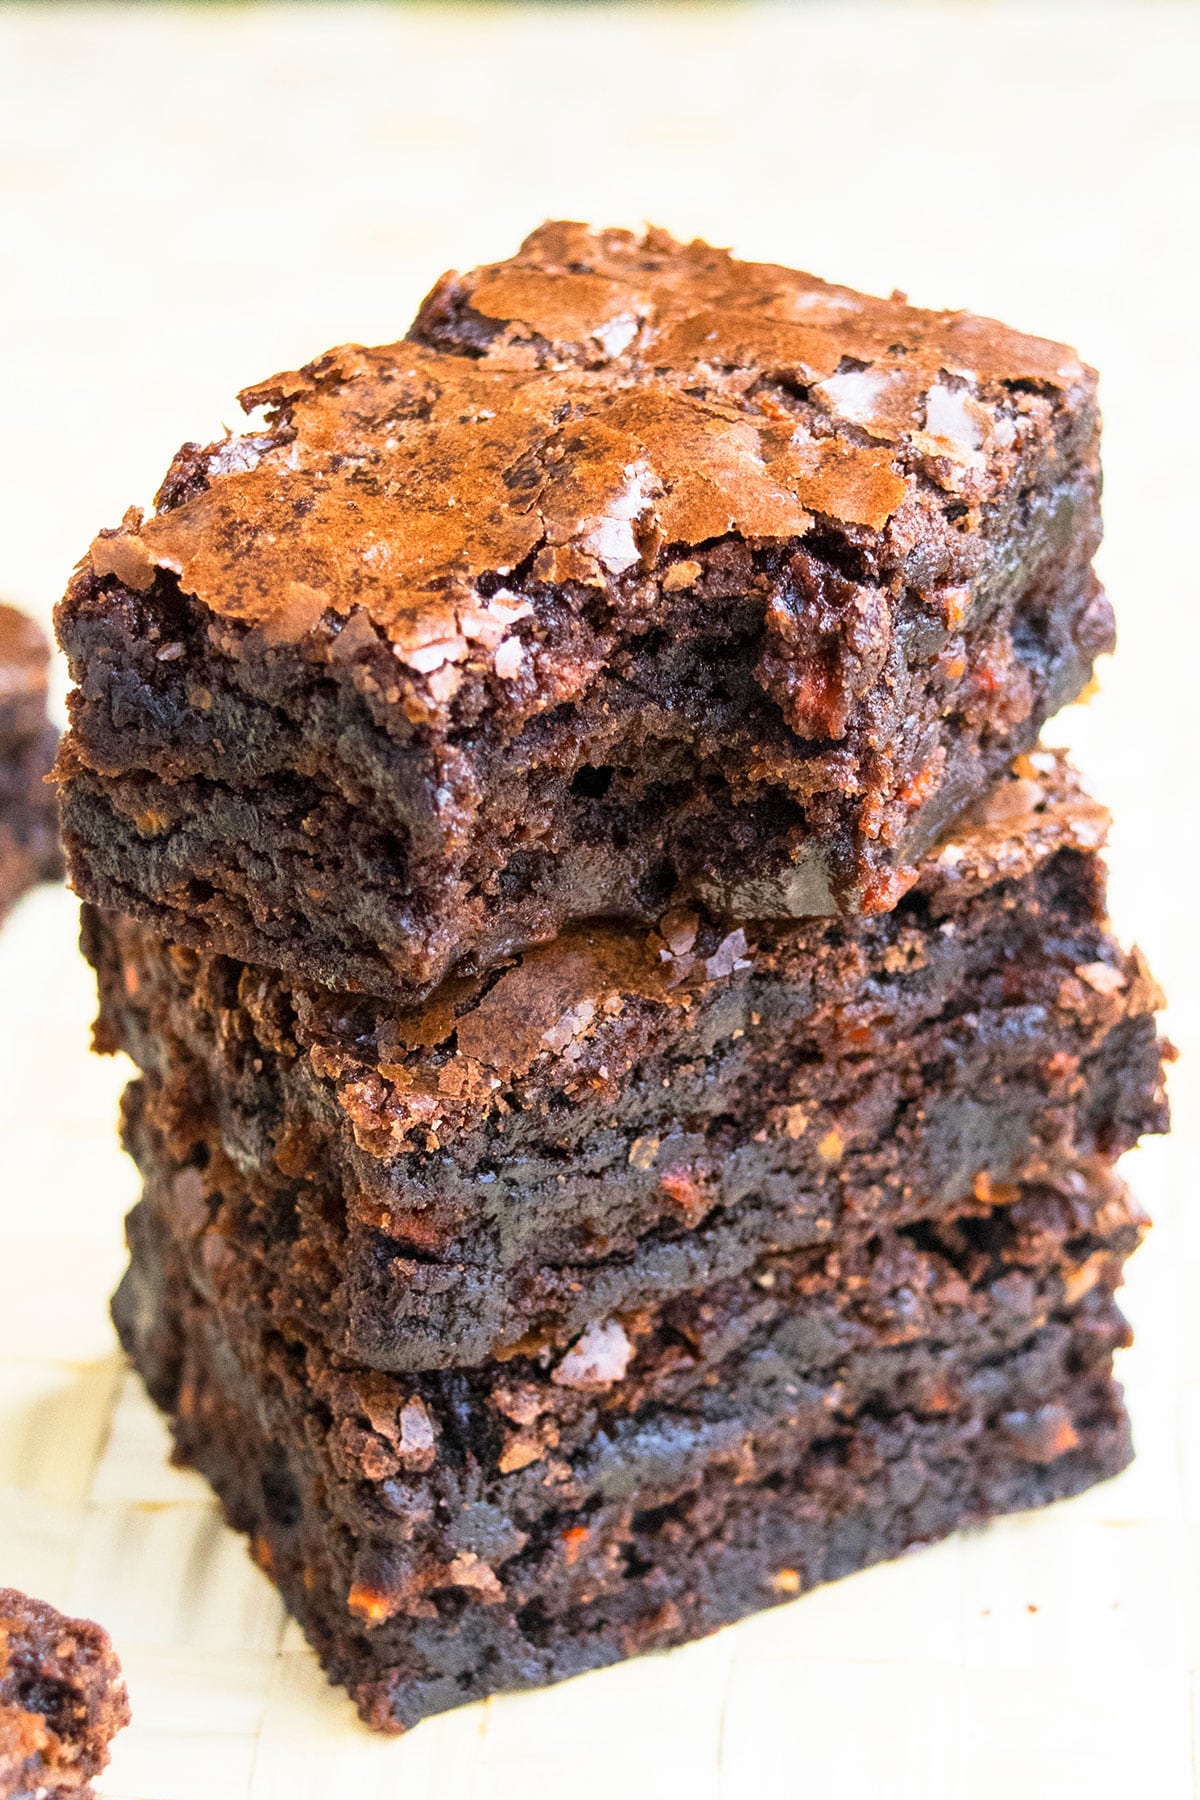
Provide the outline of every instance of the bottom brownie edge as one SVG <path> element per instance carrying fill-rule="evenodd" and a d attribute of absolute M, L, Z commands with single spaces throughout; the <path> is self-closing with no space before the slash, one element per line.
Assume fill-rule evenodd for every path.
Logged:
<path fill-rule="evenodd" d="M 230 1453 L 232 1444 L 247 1446 L 245 1417 L 231 1415 L 225 1447 L 184 1439 L 183 1459 L 203 1471 L 218 1489 L 228 1522 L 250 1536 L 253 1554 L 279 1588 L 331 1680 L 347 1687 L 364 1721 L 378 1731 L 402 1732 L 430 1716 L 497 1693 L 542 1687 L 640 1655 L 679 1646 L 814 1589 L 1003 1514 L 1029 1510 L 1075 1495 L 1123 1470 L 1133 1453 L 1118 1385 L 1100 1378 L 1083 1390 L 1049 1397 L 1043 1411 L 1071 1419 L 1077 1447 L 1043 1466 L 995 1440 L 964 1457 L 952 1427 L 938 1427 L 922 1443 L 920 1490 L 898 1500 L 894 1484 L 916 1478 L 912 1466 L 883 1480 L 881 1498 L 847 1505 L 844 1495 L 825 1499 L 810 1461 L 741 1488 L 736 1475 L 712 1476 L 683 1500 L 640 1517 L 622 1553 L 627 1573 L 620 1589 L 564 1615 L 539 1611 L 536 1600 L 515 1612 L 439 1596 L 435 1618 L 407 1620 L 400 1661 L 395 1636 L 376 1652 L 372 1633 L 355 1630 L 338 1595 L 342 1581 L 323 1537 L 278 1526 L 255 1491 L 255 1471 Z"/>
<path fill-rule="evenodd" d="M 662 1415 L 663 1472 L 654 1491 L 592 1493 L 581 1505 L 569 1495 L 536 1515 L 514 1495 L 509 1511 L 477 1503 L 437 1530 L 451 1542 L 460 1523 L 464 1548 L 429 1562 L 419 1482 L 409 1476 L 338 1494 L 326 1443 L 340 1422 L 315 1407 L 301 1419 L 270 1405 L 221 1316 L 190 1287 L 163 1238 L 143 1237 L 117 1308 L 123 1337 L 151 1393 L 171 1416 L 178 1456 L 204 1473 L 301 1625 L 330 1677 L 348 1688 L 366 1722 L 378 1730 L 401 1731 L 433 1714 L 497 1692 L 546 1685 L 641 1653 L 685 1643 L 773 1604 L 987 1518 L 1065 1498 L 1120 1470 L 1131 1457 L 1128 1425 L 1110 1361 L 1126 1330 L 1111 1297 L 1094 1291 L 1064 1317 L 957 1372 L 954 1403 L 923 1413 L 876 1398 L 850 1412 L 831 1404 L 827 1426 L 797 1430 L 796 1418 L 778 1418 L 724 1443 L 698 1471 L 671 1435 L 686 1436 L 668 1408 Z"/>

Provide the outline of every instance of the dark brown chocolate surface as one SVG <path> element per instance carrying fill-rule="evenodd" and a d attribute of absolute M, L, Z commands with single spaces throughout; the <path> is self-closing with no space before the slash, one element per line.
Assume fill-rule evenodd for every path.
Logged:
<path fill-rule="evenodd" d="M 307 369 L 245 390 L 245 405 L 272 409 L 268 429 L 198 455 L 188 451 L 167 480 L 157 516 L 96 540 L 90 566 L 142 590 L 165 568 L 213 614 L 258 626 L 275 639 L 303 637 L 327 612 L 343 617 L 359 606 L 417 674 L 454 667 L 493 632 L 473 637 L 461 616 L 480 577 L 507 576 L 531 558 L 540 579 L 605 588 L 615 576 L 652 568 L 662 545 L 692 547 L 722 538 L 803 540 L 821 516 L 877 535 L 899 514 L 914 523 L 924 483 L 977 508 L 1003 492 L 1059 394 L 1092 404 L 1094 376 L 1069 349 L 963 313 L 932 313 L 856 294 L 779 267 L 741 263 L 708 246 L 555 224 L 534 235 L 512 262 L 439 283 L 405 345 L 341 348 Z M 427 694 L 435 713 L 453 699 L 448 678 Z"/>
<path fill-rule="evenodd" d="M 129 1707 L 120 1667 L 106 1631 L 89 1621 L 66 1617 L 51 1606 L 10 1588 L 0 1588 L 0 1800 L 90 1800 L 92 1779 L 108 1764 L 110 1739 L 129 1722 Z"/>
<path fill-rule="evenodd" d="M 766 1259 L 745 1294 L 721 1288 L 674 1303 L 656 1318 L 613 1320 L 566 1351 L 415 1378 L 385 1377 L 332 1358 L 304 1317 L 281 1311 L 271 1275 L 249 1240 L 218 1260 L 202 1255 L 177 1209 L 141 1206 L 130 1219 L 133 1262 L 114 1309 L 123 1338 L 156 1399 L 170 1412 L 180 1454 L 207 1474 L 336 1679 L 347 1683 L 369 1723 L 391 1731 L 488 1692 L 538 1684 L 688 1637 L 990 1513 L 1044 1502 L 1118 1470 L 1129 1457 L 1125 1420 L 1109 1375 L 1112 1351 L 1128 1338 L 1111 1293 L 1141 1226 L 1104 1172 L 1072 1197 L 1028 1191 L 1010 1209 L 912 1236 L 888 1233 L 856 1254 Z"/>
<path fill-rule="evenodd" d="M 932 839 L 1087 681 L 1094 656 L 1111 646 L 1111 616 L 1090 570 L 1100 524 L 1094 376 L 1067 350 L 964 314 L 928 314 L 696 245 L 551 225 L 506 265 L 439 284 L 407 341 L 377 349 L 345 348 L 246 392 L 267 419 L 246 436 L 180 452 L 152 515 L 99 537 L 59 613 L 78 688 L 62 775 L 73 876 L 85 898 L 140 914 L 174 937 L 327 981 L 414 999 L 457 964 L 484 966 L 584 915 L 653 920 L 669 904 L 702 900 L 737 917 L 886 910 Z"/>
<path fill-rule="evenodd" d="M 1125 956 L 1107 928 L 1098 848 L 1106 820 L 1059 759 L 1038 754 L 997 790 L 982 813 L 928 860 L 917 885 L 890 916 L 854 922 L 811 921 L 728 933 L 695 915 L 670 914 L 655 933 L 577 930 L 485 979 L 452 982 L 415 1013 L 288 983 L 272 973 L 165 945 L 146 927 L 85 912 L 85 947 L 101 975 L 100 1045 L 127 1049 L 150 1077 L 128 1123 L 130 1145 L 150 1181 L 178 1180 L 220 1253 L 222 1198 L 245 1181 L 281 1285 L 299 1306 L 320 1304 L 331 1343 L 382 1368 L 465 1365 L 527 1339 L 561 1340 L 618 1305 L 635 1306 L 743 1271 L 763 1250 L 858 1238 L 883 1222 L 942 1216 L 1068 1156 L 1114 1156 L 1166 1122 L 1154 1012 L 1161 998 L 1137 955 Z"/>

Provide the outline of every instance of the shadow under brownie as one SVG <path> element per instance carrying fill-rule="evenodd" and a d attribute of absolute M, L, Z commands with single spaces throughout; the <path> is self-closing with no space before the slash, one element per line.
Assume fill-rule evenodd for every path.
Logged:
<path fill-rule="evenodd" d="M 974 1519 L 1070 1494 L 1125 1465 L 1130 1447 L 1110 1356 L 1129 1337 L 1111 1295 L 1143 1225 L 1117 1180 L 1097 1168 L 1060 1171 L 1061 1190 L 1026 1188 L 1009 1208 L 914 1231 L 886 1232 L 849 1255 L 831 1249 L 763 1259 L 750 1277 L 618 1322 L 624 1350 L 594 1343 L 464 1370 L 400 1377 L 363 1369 L 331 1354 L 307 1317 L 288 1314 L 251 1238 L 213 1257 L 171 1204 L 143 1203 L 130 1218 L 131 1267 L 114 1306 L 120 1333 L 156 1400 L 170 1413 L 180 1456 L 205 1472 L 302 1624 L 332 1677 L 348 1685 L 367 1721 L 387 1730 L 494 1691 L 543 1683 L 693 1636 Z"/>
<path fill-rule="evenodd" d="M 1121 952 L 1103 914 L 1102 815 L 1059 758 L 1038 753 L 927 861 L 917 885 L 891 915 L 866 921 L 808 921 L 731 936 L 695 916 L 668 918 L 657 932 L 578 931 L 484 981 L 451 983 L 418 1012 L 404 1013 L 165 944 L 145 927 L 85 910 L 85 946 L 101 977 L 100 1047 L 126 1049 L 149 1075 L 128 1138 L 148 1180 L 174 1181 L 196 1206 L 231 1183 L 246 1188 L 284 1288 L 301 1308 L 331 1263 L 337 1276 L 323 1302 L 333 1344 L 354 1359 L 388 1369 L 469 1364 L 516 1345 L 569 1338 L 608 1313 L 740 1273 L 764 1251 L 865 1237 L 880 1225 L 948 1215 L 1070 1157 L 1115 1156 L 1167 1122 L 1154 1011 L 1162 999 L 1137 956 Z"/>
<path fill-rule="evenodd" d="M 98 537 L 57 614 L 77 687 L 60 772 L 71 877 L 85 899 L 142 917 L 169 936 L 319 981 L 415 1001 L 457 966 L 482 968 L 584 916 L 656 921 L 669 906 L 697 902 L 735 918 L 886 911 L 904 890 L 929 843 L 1087 683 L 1095 656 L 1112 647 L 1112 617 L 1090 567 L 1100 531 L 1095 376 L 1068 349 L 962 313 L 929 313 L 670 238 L 558 225 L 536 232 L 509 263 L 439 283 L 406 341 L 376 349 L 347 346 L 242 396 L 266 421 L 207 449 L 186 445 L 166 478 L 155 514 Z"/>

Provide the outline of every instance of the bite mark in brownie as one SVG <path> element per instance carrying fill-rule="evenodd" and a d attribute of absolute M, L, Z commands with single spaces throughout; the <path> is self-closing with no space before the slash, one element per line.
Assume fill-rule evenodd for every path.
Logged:
<path fill-rule="evenodd" d="M 374 350 L 351 345 L 245 393 L 267 418 L 246 435 L 180 453 L 149 519 L 134 515 L 95 542 L 57 615 L 78 687 L 60 769 L 71 873 L 84 897 L 153 922 L 168 936 L 317 980 L 416 1001 L 453 968 L 482 968 L 584 916 L 653 921 L 672 903 L 756 918 L 886 910 L 911 882 L 921 853 L 1087 681 L 1096 655 L 1112 646 L 1111 615 L 1090 569 L 1099 531 L 1095 377 L 1069 350 L 965 314 L 924 312 L 668 238 L 551 225 L 534 234 L 510 263 L 438 284 L 406 341 Z"/>
<path fill-rule="evenodd" d="M 0 918 L 38 880 L 59 878 L 62 873 L 55 796 L 46 779 L 53 764 L 58 735 L 47 716 L 49 645 L 34 621 L 12 607 L 0 604 Z"/>
<path fill-rule="evenodd" d="M 566 1340 L 608 1314 L 743 1272 L 763 1251 L 858 1240 L 878 1228 L 994 1203 L 1062 1158 L 1116 1155 L 1167 1123 L 1154 1012 L 1162 999 L 1139 958 L 1116 945 L 1104 914 L 1103 816 L 1059 758 L 1041 753 L 1020 765 L 978 814 L 926 861 L 918 883 L 890 916 L 728 931 L 693 914 L 668 914 L 656 932 L 577 930 L 484 979 L 451 982 L 417 1011 L 403 1012 L 162 943 L 147 927 L 85 911 L 84 944 L 101 978 L 100 1047 L 126 1049 L 148 1074 L 127 1122 L 127 1140 L 150 1183 L 175 1183 L 181 1202 L 206 1212 L 213 1255 L 220 1254 L 223 1198 L 243 1188 L 283 1289 L 298 1308 L 335 1272 L 321 1305 L 334 1346 L 384 1369 L 466 1365 L 521 1343 Z"/>
<path fill-rule="evenodd" d="M 120 1667 L 106 1631 L 89 1621 L 66 1617 L 51 1606 L 11 1588 L 0 1588 L 0 1800 L 56 1800 L 60 1795 L 90 1800 L 92 1779 L 108 1764 L 110 1739 L 129 1722 L 129 1706 Z"/>

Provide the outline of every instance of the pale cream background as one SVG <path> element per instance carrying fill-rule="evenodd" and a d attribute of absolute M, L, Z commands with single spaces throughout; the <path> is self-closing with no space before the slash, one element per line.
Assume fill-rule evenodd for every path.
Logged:
<path fill-rule="evenodd" d="M 920 302 L 968 305 L 1076 343 L 1104 372 L 1108 533 L 1102 561 L 1124 634 L 1096 702 L 1061 725 L 1115 815 L 1113 897 L 1119 921 L 1148 951 L 1174 1003 L 1176 1136 L 1139 1154 L 1131 1172 L 1159 1223 L 1128 1288 L 1140 1343 L 1124 1362 L 1142 1456 L 1125 1478 L 1049 1515 L 1005 1524 L 852 1581 L 685 1651 L 429 1723 L 403 1742 L 371 1741 L 331 1691 L 196 1480 L 166 1467 L 164 1431 L 115 1358 L 104 1303 L 121 1265 L 120 1218 L 135 1189 L 112 1132 L 122 1069 L 86 1056 L 89 980 L 75 956 L 73 903 L 48 890 L 26 902 L 0 939 L 0 1576 L 107 1621 L 126 1660 L 136 1713 L 104 1788 L 122 1800 L 500 1800 L 533 1794 L 739 1800 L 767 1791 L 855 1800 L 1095 1800 L 1192 1795 L 1200 1586 L 1200 1359 L 1195 1322 L 1199 960 L 1195 949 L 1200 606 L 1195 565 L 1200 14 L 1186 5 L 887 4 L 666 7 L 0 9 L 0 589 L 44 616 L 95 529 L 150 495 L 176 443 L 235 421 L 235 388 L 341 340 L 396 337 L 441 268 L 501 256 L 544 214 L 662 224 L 876 290 L 904 287 Z"/>

